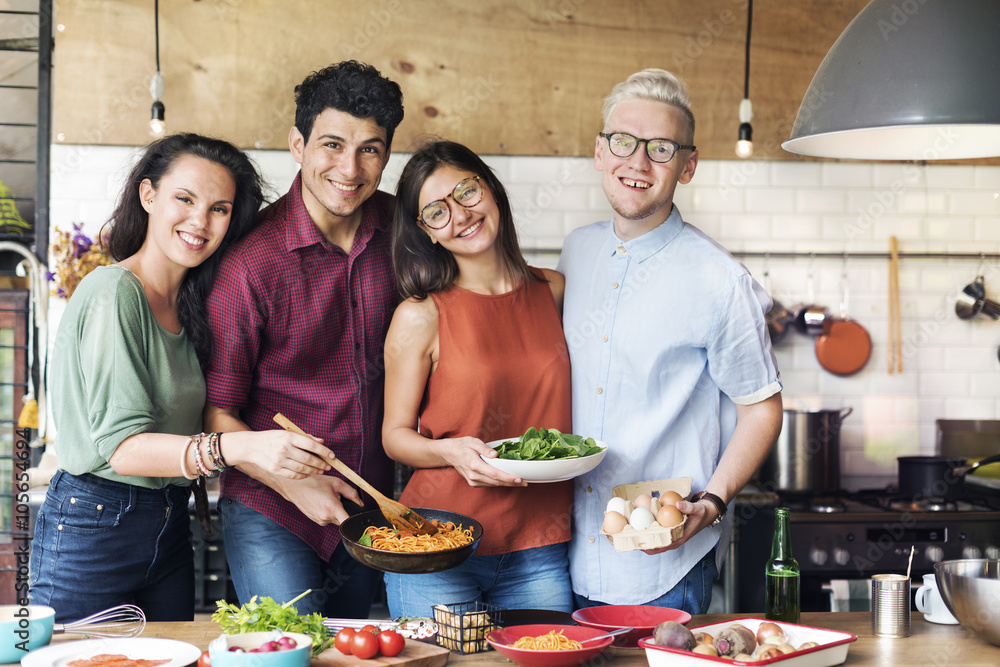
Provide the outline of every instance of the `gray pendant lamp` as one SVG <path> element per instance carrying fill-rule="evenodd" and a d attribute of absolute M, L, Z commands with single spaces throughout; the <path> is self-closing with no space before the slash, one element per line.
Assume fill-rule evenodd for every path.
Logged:
<path fill-rule="evenodd" d="M 874 0 L 857 15 L 834 44 L 819 67 L 800 106 L 789 140 L 781 145 L 790 152 L 819 157 L 882 160 L 949 160 L 1000 156 L 1000 3 L 996 0 Z"/>

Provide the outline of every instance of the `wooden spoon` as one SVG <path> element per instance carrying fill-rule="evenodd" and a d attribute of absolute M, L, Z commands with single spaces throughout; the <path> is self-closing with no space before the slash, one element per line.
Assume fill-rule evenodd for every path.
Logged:
<path fill-rule="evenodd" d="M 376 501 L 385 518 L 398 530 L 407 530 L 414 534 L 434 535 L 439 531 L 431 522 L 404 505 L 387 497 L 376 489 L 343 462 L 335 457 L 323 457 L 326 461 L 349 480 L 373 497 Z M 310 437 L 289 419 L 278 412 L 272 419 L 286 430 Z"/>

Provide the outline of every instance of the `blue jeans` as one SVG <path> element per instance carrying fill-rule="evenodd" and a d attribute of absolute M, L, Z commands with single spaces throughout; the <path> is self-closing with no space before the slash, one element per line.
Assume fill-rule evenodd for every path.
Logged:
<path fill-rule="evenodd" d="M 338 544 L 329 561 L 325 561 L 305 542 L 267 517 L 231 499 L 221 498 L 217 507 L 222 519 L 224 540 L 231 576 L 240 602 L 245 604 L 252 596 L 269 597 L 282 604 L 311 589 L 310 594 L 295 602 L 293 606 L 301 614 L 317 613 L 330 618 L 367 618 L 379 583 L 379 572 L 357 562 L 347 552 L 343 544 Z"/>
<path fill-rule="evenodd" d="M 56 609 L 56 622 L 74 621 L 117 604 L 133 603 L 142 608 L 148 621 L 173 621 L 192 620 L 194 612 L 194 563 L 188 506 L 190 487 L 172 486 L 159 490 L 147 489 L 86 474 L 79 477 L 60 470 L 53 478 L 37 516 L 30 560 L 30 597 L 33 604 L 50 606 Z"/>
<path fill-rule="evenodd" d="M 655 599 L 641 604 L 684 610 L 691 614 L 706 614 L 711 602 L 713 582 L 718 578 L 718 572 L 715 561 L 716 548 L 712 548 L 688 573 L 685 577 L 666 593 Z M 592 600 L 574 593 L 574 597 L 577 608 L 581 608 L 606 605 L 607 603 Z"/>
<path fill-rule="evenodd" d="M 568 570 L 568 542 L 497 555 L 487 556 L 473 556 L 457 567 L 437 573 L 404 575 L 392 573 L 385 573 L 388 606 L 392 617 L 432 617 L 433 604 L 448 604 L 481 601 L 509 609 L 546 609 L 569 612 L 573 611 L 573 602 Z"/>

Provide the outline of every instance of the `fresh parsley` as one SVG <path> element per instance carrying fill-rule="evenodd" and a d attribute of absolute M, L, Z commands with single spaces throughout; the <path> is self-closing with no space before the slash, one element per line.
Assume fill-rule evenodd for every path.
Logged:
<path fill-rule="evenodd" d="M 283 605 L 268 597 L 258 598 L 254 595 L 247 604 L 238 607 L 223 600 L 216 601 L 217 609 L 213 614 L 212 618 L 226 634 L 237 634 L 278 629 L 287 632 L 294 632 L 308 635 L 313 638 L 312 655 L 315 656 L 331 645 L 333 640 L 329 637 L 321 615 L 316 613 L 301 616 L 291 604 L 312 591 L 307 591 L 303 594 Z"/>
<path fill-rule="evenodd" d="M 571 434 L 564 434 L 555 429 L 538 429 L 531 427 L 517 440 L 505 441 L 495 448 L 500 458 L 514 460 L 547 460 L 573 458 L 588 456 L 601 452 L 605 449 L 597 445 L 596 441 L 592 438 Z"/>

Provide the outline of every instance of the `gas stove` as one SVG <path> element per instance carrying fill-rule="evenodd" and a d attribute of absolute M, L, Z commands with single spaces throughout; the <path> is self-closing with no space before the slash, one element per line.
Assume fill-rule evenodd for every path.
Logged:
<path fill-rule="evenodd" d="M 992 492 L 972 493 L 957 499 L 901 497 L 891 487 L 819 496 L 784 494 L 772 497 L 770 505 L 758 504 L 750 509 L 739 507 L 736 516 L 735 556 L 741 597 L 738 611 L 756 611 L 758 580 L 762 589 L 764 562 L 768 559 L 773 528 L 773 507 L 789 506 L 792 550 L 801 568 L 802 611 L 829 611 L 829 583 L 834 580 L 865 580 L 878 573 L 910 573 L 913 580 L 919 582 L 922 575 L 933 571 L 934 564 L 943 560 L 970 558 L 1000 558 L 1000 495 Z"/>

